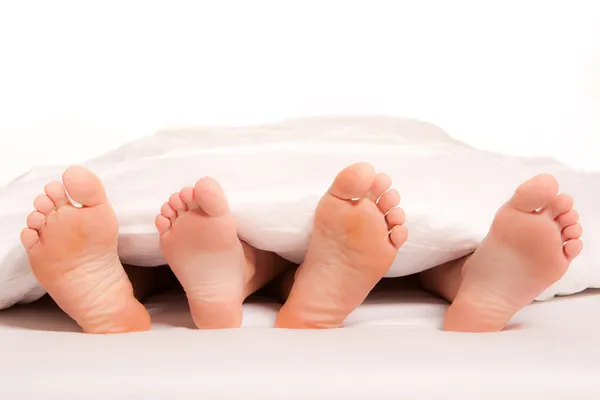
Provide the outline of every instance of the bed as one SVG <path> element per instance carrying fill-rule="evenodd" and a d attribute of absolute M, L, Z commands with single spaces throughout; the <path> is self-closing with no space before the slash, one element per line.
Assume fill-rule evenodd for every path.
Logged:
<path fill-rule="evenodd" d="M 243 330 L 195 331 L 183 293 L 171 292 L 154 296 L 146 304 L 154 320 L 151 332 L 112 336 L 82 335 L 76 325 L 46 297 L 29 305 L 10 306 L 39 299 L 45 293 L 33 276 L 18 237 L 34 198 L 45 183 L 60 176 L 61 168 L 39 167 L 20 177 L 0 192 L 0 309 L 0 347 L 0 399 L 27 399 L 43 397 L 54 399 L 201 399 L 335 399 L 396 398 L 427 399 L 452 397 L 462 399 L 553 398 L 600 399 L 600 300 L 598 191 L 600 174 L 578 171 L 551 159 L 514 157 L 482 151 L 455 140 L 434 125 L 414 120 L 369 117 L 323 118 L 303 119 L 255 128 L 197 128 L 168 130 L 130 143 L 84 164 L 101 177 L 120 221 L 119 255 L 124 263 L 148 267 L 164 264 L 154 223 L 157 208 L 169 194 L 197 178 L 198 171 L 218 178 L 231 196 L 231 208 L 239 224 L 239 236 L 255 246 L 300 262 L 307 243 L 315 205 L 339 169 L 357 159 L 368 161 L 390 174 L 401 188 L 410 236 L 382 283 L 361 307 L 349 316 L 343 329 L 324 331 L 292 331 L 272 329 L 279 304 L 257 296 L 246 303 Z M 561 182 L 561 188 L 574 196 L 586 231 L 586 251 L 573 262 L 567 274 L 535 303 L 519 314 L 506 332 L 483 335 L 453 334 L 439 331 L 447 303 L 422 291 L 408 276 L 471 252 L 487 232 L 493 215 L 521 180 L 538 172 L 553 172 Z M 488 176 L 494 176 L 494 184 L 489 186 Z"/>
<path fill-rule="evenodd" d="M 0 312 L 0 339 L 3 361 L 0 365 L 0 398 L 5 399 L 161 399 L 167 398 L 186 399 L 366 399 L 424 399 L 445 398 L 476 399 L 507 399 L 519 397 L 530 399 L 600 399 L 600 290 L 589 290 L 579 294 L 533 304 L 517 315 L 507 330 L 501 333 L 484 335 L 447 333 L 439 330 L 447 303 L 424 292 L 411 279 L 389 279 L 377 288 L 362 306 L 349 316 L 343 329 L 323 331 L 294 331 L 272 329 L 279 305 L 265 298 L 255 297 L 245 304 L 243 329 L 208 331 L 193 330 L 184 295 L 178 292 L 161 293 L 145 303 L 153 316 L 153 328 L 150 332 L 108 336 L 85 335 L 46 297 L 34 304 L 14 307 Z"/>
<path fill-rule="evenodd" d="M 236 2 L 237 12 L 226 2 L 203 2 L 201 12 L 188 8 L 103 2 L 84 13 L 72 4 L 40 3 L 10 2 L 0 29 L 15 39 L 3 49 L 6 72 L 0 76 L 2 115 L 0 119 L 0 181 L 7 181 L 27 167 L 41 167 L 29 176 L 31 192 L 10 193 L 1 201 L 0 248 L 0 309 L 44 293 L 24 266 L 17 235 L 36 195 L 52 172 L 43 164 L 82 161 L 171 122 L 227 123 L 268 121 L 295 113 L 318 114 L 368 112 L 410 115 L 441 123 L 450 133 L 483 148 L 525 155 L 555 153 L 563 159 L 598 170 L 597 148 L 593 140 L 599 130 L 598 6 L 556 2 L 487 3 L 406 1 L 381 3 L 301 2 L 299 7 L 259 7 L 253 2 Z M 257 297 L 245 305 L 244 329 L 213 332 L 193 330 L 182 293 L 164 293 L 146 302 L 155 322 L 151 332 L 117 336 L 87 336 L 47 299 L 0 311 L 0 399 L 167 399 L 320 399 L 384 398 L 433 399 L 600 399 L 600 293 L 598 289 L 534 304 L 518 314 L 506 332 L 484 335 L 451 334 L 438 331 L 446 304 L 412 286 L 404 287 L 394 279 L 381 288 L 347 319 L 346 328 L 324 332 L 271 330 L 278 304 Z M 403 201 L 416 227 L 437 223 L 439 245 L 426 247 L 431 258 L 404 260 L 398 266 L 435 264 L 451 248 L 467 252 L 486 230 L 497 204 L 521 177 L 514 176 L 479 196 L 471 196 L 465 209 L 480 211 L 476 218 L 464 219 L 455 202 L 451 211 L 423 201 L 423 188 L 403 179 Z M 90 165 L 104 177 L 126 223 L 125 249 L 130 256 L 149 247 L 135 246 L 128 236 L 152 231 L 153 214 L 172 188 L 152 188 L 139 178 L 133 186 L 124 175 L 157 177 L 142 169 L 170 148 L 148 139 L 148 158 L 126 165 L 122 177 L 102 167 L 102 160 L 120 163 L 147 142 L 134 143 Z M 586 257 L 573 272 L 547 295 L 574 293 L 590 285 L 600 286 L 597 237 L 586 238 Z M 578 195 L 578 207 L 586 206 L 586 235 L 598 228 L 597 197 Z M 135 194 L 152 193 L 144 207 L 129 208 L 120 186 Z M 439 185 L 460 175 L 445 166 L 428 177 Z M 316 197 L 330 180 L 327 173 L 311 187 Z M 576 178 L 565 181 L 597 192 L 600 187 Z M 430 238 L 431 231 L 413 228 L 411 238 Z M 198 177 L 180 175 L 182 183 L 168 180 L 173 189 Z M 468 221 L 454 232 L 452 215 Z M 149 252 L 137 261 L 153 263 L 157 253 Z M 173 132 L 182 148 L 189 150 L 181 132 Z M 175 169 L 181 165 L 165 158 L 164 164 Z M 250 169 L 238 167 L 232 179 Z M 296 158 L 285 154 L 283 158 L 291 165 Z M 280 193 L 296 189 L 282 184 Z M 294 224 L 302 234 L 301 217 Z M 448 165 L 461 166 L 448 156 Z M 215 161 L 201 153 L 208 165 Z M 255 155 L 266 164 L 270 158 Z"/>

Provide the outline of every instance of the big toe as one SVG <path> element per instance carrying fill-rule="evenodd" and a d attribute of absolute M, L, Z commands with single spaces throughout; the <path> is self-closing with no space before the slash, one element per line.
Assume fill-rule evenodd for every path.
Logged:
<path fill-rule="evenodd" d="M 102 183 L 98 177 L 88 170 L 80 166 L 74 166 L 67 169 L 63 175 L 63 183 L 70 197 L 75 201 L 83 206 L 92 207 L 106 202 L 106 195 Z"/>
<path fill-rule="evenodd" d="M 541 174 L 527 181 L 518 187 L 513 196 L 509 202 L 511 206 L 521 211 L 528 212 L 532 212 L 541 208 L 548 206 L 552 200 L 557 195 L 559 188 L 558 182 L 552 175 L 546 174 Z"/>
<path fill-rule="evenodd" d="M 229 209 L 228 201 L 225 192 L 217 181 L 209 177 L 206 177 L 199 180 L 194 187 L 193 193 L 198 204 L 207 215 L 214 217 L 222 216 L 228 213 Z"/>
<path fill-rule="evenodd" d="M 376 175 L 374 168 L 369 163 L 356 163 L 342 170 L 336 177 L 329 190 L 329 193 L 334 196 L 345 200 L 356 199 L 364 197 L 367 193 L 372 185 Z"/>

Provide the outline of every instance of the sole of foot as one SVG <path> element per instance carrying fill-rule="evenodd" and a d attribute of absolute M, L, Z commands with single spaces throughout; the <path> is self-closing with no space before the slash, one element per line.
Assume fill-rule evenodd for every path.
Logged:
<path fill-rule="evenodd" d="M 346 168 L 338 174 L 328 191 L 320 201 L 315 213 L 312 236 L 304 262 L 298 269 L 288 299 L 277 316 L 276 327 L 293 329 L 308 328 L 316 329 L 340 327 L 348 315 L 363 302 L 368 294 L 390 268 L 399 249 L 407 241 L 408 231 L 403 225 L 405 217 L 403 209 L 399 208 L 400 194 L 394 189 L 389 189 L 392 183 L 390 177 L 384 174 L 377 174 L 370 164 L 358 163 Z"/>
<path fill-rule="evenodd" d="M 245 296 L 245 251 L 252 251 L 238 239 L 236 221 L 229 211 L 228 200 L 219 183 L 208 177 L 200 180 L 192 187 L 187 187 L 172 195 L 167 203 L 162 206 L 161 213 L 156 219 L 156 226 L 160 234 L 160 243 L 165 258 L 186 292 L 192 316 L 197 327 L 203 329 L 238 328 L 242 322 L 242 306 Z"/>
<path fill-rule="evenodd" d="M 559 186 L 555 178 L 546 174 L 535 177 L 521 185 L 510 200 L 498 211 L 487 236 L 476 250 L 465 263 L 462 269 L 462 281 L 457 296 L 447 312 L 444 323 L 444 330 L 467 332 L 491 332 L 503 330 L 513 315 L 530 303 L 565 274 L 571 261 L 584 249 L 581 239 L 582 231 L 577 211 L 573 207 L 573 200 L 568 194 L 558 194 Z"/>
<path fill-rule="evenodd" d="M 60 307 L 79 324 L 85 333 L 119 333 L 149 330 L 151 325 L 149 313 L 134 297 L 132 287 L 119 260 L 117 252 L 118 222 L 114 212 L 107 199 L 101 181 L 91 172 L 81 167 L 72 167 L 65 171 L 61 182 L 55 181 L 46 185 L 44 194 L 39 195 L 34 201 L 35 211 L 30 214 L 27 220 L 28 227 L 21 232 L 21 241 L 27 252 L 31 268 L 36 278 Z M 73 206 L 67 195 L 67 191 L 71 198 L 82 206 Z"/>

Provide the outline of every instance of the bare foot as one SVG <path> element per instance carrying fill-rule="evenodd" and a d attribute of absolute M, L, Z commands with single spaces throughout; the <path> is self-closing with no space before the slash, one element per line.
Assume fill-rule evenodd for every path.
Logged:
<path fill-rule="evenodd" d="M 236 222 L 230 213 L 226 196 L 218 183 L 210 178 L 203 178 L 193 187 L 186 187 L 179 193 L 173 194 L 168 203 L 164 204 L 155 222 L 161 236 L 161 248 L 168 263 L 186 291 L 191 311 L 195 324 L 200 328 L 211 329 L 240 327 L 242 320 L 242 303 L 245 297 L 245 257 L 243 245 L 238 238 Z"/>
<path fill-rule="evenodd" d="M 88 333 L 116 333 L 147 330 L 151 327 L 149 313 L 134 297 L 132 287 L 117 256 L 118 221 L 106 198 L 100 179 L 82 167 L 70 167 L 63 175 L 64 186 L 58 181 L 49 183 L 45 188 L 45 193 L 37 197 L 34 202 L 35 211 L 28 216 L 28 228 L 22 231 L 21 240 L 28 254 L 30 264 L 34 275 L 60 307 L 68 314 Z M 65 187 L 73 200 L 82 205 L 81 209 L 73 206 L 67 198 Z"/>
<path fill-rule="evenodd" d="M 377 174 L 369 164 L 359 163 L 348 167 L 338 174 L 329 190 L 320 201 L 316 211 L 311 241 L 303 264 L 299 267 L 288 299 L 278 315 L 276 326 L 282 328 L 332 328 L 341 326 L 348 315 L 363 302 L 367 295 L 390 268 L 399 248 L 406 242 L 408 233 L 404 225 L 404 211 L 398 207 L 400 196 L 396 190 L 388 190 L 392 180 L 385 174 Z"/>
<path fill-rule="evenodd" d="M 498 211 L 488 234 L 474 254 L 466 261 L 462 269 L 462 282 L 455 299 L 446 314 L 444 329 L 452 331 L 485 332 L 502 330 L 514 314 L 530 303 L 540 294 L 564 275 L 571 261 L 582 251 L 583 245 L 580 239 L 582 231 L 577 211 L 573 209 L 573 199 L 565 194 L 558 195 L 558 183 L 551 175 L 539 175 L 520 186 L 510 200 Z"/>

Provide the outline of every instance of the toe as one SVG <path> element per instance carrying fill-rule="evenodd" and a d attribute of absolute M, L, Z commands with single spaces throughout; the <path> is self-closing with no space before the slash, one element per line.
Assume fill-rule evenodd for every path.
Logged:
<path fill-rule="evenodd" d="M 392 183 L 391 179 L 388 175 L 383 173 L 380 173 L 376 175 L 374 180 L 368 192 L 366 197 L 375 202 L 377 202 L 380 198 L 390 187 Z"/>
<path fill-rule="evenodd" d="M 85 168 L 78 166 L 68 168 L 64 173 L 63 176 L 64 187 L 72 199 L 83 206 L 90 207 L 96 206 L 107 202 L 106 195 L 101 181 L 97 176 Z"/>
<path fill-rule="evenodd" d="M 177 214 L 187 211 L 187 207 L 183 200 L 182 201 L 181 194 L 179 193 L 174 193 L 170 196 L 168 204 L 170 205 L 172 209 L 176 211 Z"/>
<path fill-rule="evenodd" d="M 565 255 L 569 261 L 571 261 L 581 253 L 583 249 L 583 243 L 581 240 L 577 239 L 573 239 L 566 242 L 563 249 L 565 254 Z"/>
<path fill-rule="evenodd" d="M 408 237 L 408 231 L 406 227 L 401 225 L 397 225 L 392 228 L 389 234 L 390 240 L 396 249 L 399 249 L 406 241 Z"/>
<path fill-rule="evenodd" d="M 578 239 L 582 236 L 583 232 L 583 228 L 581 224 L 577 223 L 578 224 L 571 225 L 563 229 L 562 234 L 562 238 L 563 242 L 565 242 L 571 239 Z"/>
<path fill-rule="evenodd" d="M 335 197 L 345 200 L 357 199 L 365 196 L 374 182 L 375 176 L 375 171 L 371 165 L 367 163 L 357 163 L 346 168 L 337 175 L 328 192 Z"/>
<path fill-rule="evenodd" d="M 384 193 L 379 199 L 377 204 L 381 212 L 385 214 L 393 208 L 398 206 L 400 202 L 400 196 L 399 192 L 395 189 L 391 189 Z"/>
<path fill-rule="evenodd" d="M 47 196 L 51 199 L 53 203 L 55 208 L 59 208 L 69 204 L 69 201 L 64 188 L 62 184 L 58 181 L 54 181 L 49 183 L 45 186 L 44 190 Z"/>
<path fill-rule="evenodd" d="M 161 235 L 167 232 L 171 227 L 171 220 L 163 215 L 158 215 L 155 220 L 155 225 L 158 231 Z"/>
<path fill-rule="evenodd" d="M 187 210 L 194 210 L 198 208 L 199 207 L 197 201 L 195 197 L 194 190 L 192 187 L 185 187 L 180 191 L 179 195 Z"/>
<path fill-rule="evenodd" d="M 35 209 L 45 215 L 49 215 L 54 209 L 54 202 L 45 194 L 43 194 L 36 197 L 33 204 Z"/>
<path fill-rule="evenodd" d="M 573 208 L 574 202 L 573 198 L 569 194 L 561 193 L 553 199 L 550 205 L 550 212 L 553 219 L 567 212 Z"/>
<path fill-rule="evenodd" d="M 405 213 L 403 209 L 398 207 L 392 209 L 387 213 L 386 218 L 387 223 L 390 230 L 395 226 L 398 225 L 402 225 L 405 221 Z"/>
<path fill-rule="evenodd" d="M 161 208 L 161 215 L 168 219 L 172 222 L 174 221 L 177 215 L 175 211 L 168 203 L 164 203 L 162 207 Z"/>
<path fill-rule="evenodd" d="M 224 215 L 229 212 L 229 207 L 226 195 L 219 183 L 215 180 L 209 177 L 206 177 L 199 180 L 194 187 L 194 194 L 199 205 L 209 216 L 216 217 Z"/>
<path fill-rule="evenodd" d="M 37 231 L 33 229 L 27 228 L 23 230 L 22 231 L 20 237 L 22 245 L 28 250 L 32 249 L 37 243 L 39 240 L 39 235 Z"/>
<path fill-rule="evenodd" d="M 528 212 L 533 212 L 541 208 L 547 207 L 558 192 L 558 183 L 554 177 L 548 174 L 541 174 L 529 180 L 518 187 L 513 196 L 508 203 L 511 206 L 521 211 Z"/>
<path fill-rule="evenodd" d="M 35 211 L 30 214 L 29 215 L 27 219 L 27 226 L 32 229 L 38 230 L 42 228 L 44 225 L 46 221 L 46 216 L 38 211 Z"/>
<path fill-rule="evenodd" d="M 560 225 L 561 230 L 568 226 L 574 225 L 574 224 L 578 223 L 579 219 L 579 214 L 576 209 L 571 209 L 565 213 L 560 215 L 556 218 L 556 222 Z"/>

